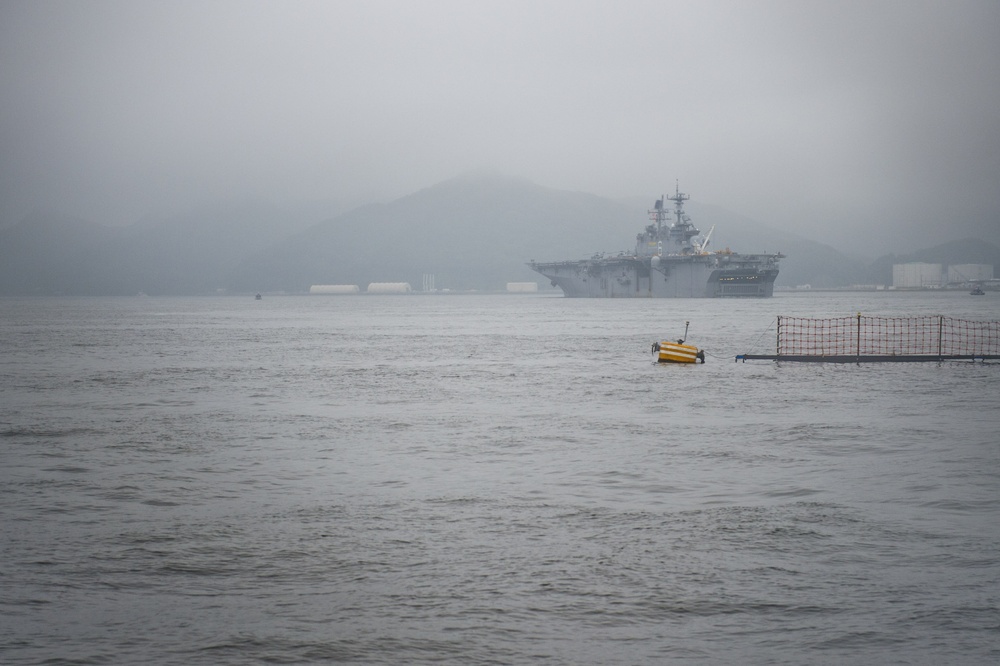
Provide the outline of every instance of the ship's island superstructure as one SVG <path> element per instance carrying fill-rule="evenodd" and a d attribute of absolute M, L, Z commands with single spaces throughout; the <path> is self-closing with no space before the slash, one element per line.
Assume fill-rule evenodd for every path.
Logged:
<path fill-rule="evenodd" d="M 779 268 L 778 264 L 781 254 L 737 254 L 728 249 L 712 252 L 707 249 L 713 229 L 703 238 L 684 211 L 683 204 L 690 196 L 679 192 L 679 186 L 672 197 L 661 197 L 649 212 L 652 223 L 637 235 L 635 253 L 610 256 L 599 254 L 585 260 L 542 263 L 533 261 L 528 264 L 532 269 L 548 278 L 553 286 L 559 286 L 567 297 L 624 298 L 745 297 L 771 297 Z M 665 206 L 665 200 L 674 202 L 672 214 Z"/>

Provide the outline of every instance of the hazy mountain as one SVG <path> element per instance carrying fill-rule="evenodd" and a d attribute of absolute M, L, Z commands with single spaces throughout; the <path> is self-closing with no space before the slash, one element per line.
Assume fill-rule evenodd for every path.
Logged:
<path fill-rule="evenodd" d="M 56 213 L 38 212 L 27 217 L 15 226 L 0 230 L 0 294 L 117 294 L 114 264 L 120 257 L 121 231 Z"/>
<path fill-rule="evenodd" d="M 635 227 L 634 213 L 619 203 L 587 194 L 550 190 L 522 180 L 489 175 L 472 175 L 453 179 L 386 204 L 366 206 L 316 226 L 248 260 L 233 277 L 235 289 L 279 289 L 300 291 L 312 284 L 346 283 L 364 285 L 378 281 L 403 281 L 420 286 L 423 273 L 435 274 L 437 288 L 464 289 L 503 289 L 507 281 L 543 280 L 524 265 L 530 259 L 582 258 L 602 249 L 624 249 L 633 235 L 626 231 L 630 220 Z"/>
<path fill-rule="evenodd" d="M 169 293 L 182 294 L 198 293 L 227 288 L 231 273 L 246 257 L 266 249 L 316 223 L 317 219 L 294 209 L 261 202 L 242 202 L 222 204 L 207 204 L 184 214 L 164 219 L 140 229 L 126 231 L 125 250 L 121 259 L 122 275 L 138 290 L 151 294 Z"/>
<path fill-rule="evenodd" d="M 174 217 L 147 220 L 131 229 L 110 228 L 67 217 L 35 215 L 14 227 L 0 230 L 0 294 L 192 294 L 216 292 L 305 291 L 312 284 L 342 283 L 364 286 L 376 281 L 405 281 L 419 289 L 422 274 L 434 274 L 437 288 L 501 290 L 507 281 L 546 281 L 527 267 L 526 261 L 579 260 L 600 252 L 632 251 L 636 234 L 647 224 L 647 212 L 659 195 L 644 200 L 616 201 L 584 193 L 547 189 L 526 180 L 479 172 L 455 178 L 388 203 L 367 205 L 317 223 L 317 209 L 299 209 L 256 203 L 205 206 Z M 884 257 L 871 266 L 847 257 L 832 248 L 792 234 L 779 232 L 760 222 L 704 202 L 691 201 L 686 210 L 704 235 L 715 225 L 710 249 L 730 248 L 739 252 L 783 252 L 778 284 L 828 287 L 891 282 L 891 263 L 907 260 L 1000 264 L 997 248 L 977 241 L 956 242 L 907 257 Z"/>
<path fill-rule="evenodd" d="M 152 294 L 189 294 L 206 293 L 225 287 L 232 269 L 248 256 L 312 225 L 319 219 L 312 207 L 281 207 L 258 202 L 205 205 L 184 214 L 160 219 L 144 219 L 141 224 L 128 228 L 109 227 L 53 213 L 31 215 L 14 227 L 0 230 L 0 294 L 126 295 L 141 292 Z"/>

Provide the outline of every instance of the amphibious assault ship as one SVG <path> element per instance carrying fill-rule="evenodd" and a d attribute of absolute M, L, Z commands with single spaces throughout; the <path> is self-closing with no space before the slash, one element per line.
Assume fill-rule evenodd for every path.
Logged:
<path fill-rule="evenodd" d="M 737 254 L 728 249 L 712 252 L 707 250 L 714 227 L 703 237 L 682 208 L 689 195 L 681 193 L 678 186 L 673 197 L 662 196 L 649 212 L 651 223 L 637 237 L 634 255 L 622 253 L 616 256 L 598 254 L 586 260 L 542 263 L 533 261 L 528 264 L 533 270 L 545 276 L 568 297 L 625 298 L 746 297 L 771 297 L 779 268 L 778 264 L 781 254 Z M 674 203 L 672 213 L 665 205 L 666 200 Z"/>

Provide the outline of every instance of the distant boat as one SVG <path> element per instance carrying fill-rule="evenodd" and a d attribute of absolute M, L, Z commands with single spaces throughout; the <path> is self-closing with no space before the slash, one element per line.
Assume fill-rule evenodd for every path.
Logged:
<path fill-rule="evenodd" d="M 262 300 L 262 295 L 259 293 L 258 292 L 255 296 L 255 300 Z"/>
<path fill-rule="evenodd" d="M 985 295 L 985 292 L 980 286 L 976 285 L 975 288 L 970 291 L 970 295 L 978 296 L 982 295 Z"/>

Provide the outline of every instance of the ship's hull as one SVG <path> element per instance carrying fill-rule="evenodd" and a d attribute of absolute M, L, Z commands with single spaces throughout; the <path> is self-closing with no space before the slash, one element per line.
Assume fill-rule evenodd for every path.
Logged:
<path fill-rule="evenodd" d="M 576 261 L 529 264 L 532 269 L 548 278 L 553 286 L 559 286 L 567 297 L 614 298 L 706 298 L 729 297 L 758 298 L 771 296 L 778 269 L 773 263 L 739 255 L 706 255 L 659 257 L 657 261 L 627 256 Z"/>

